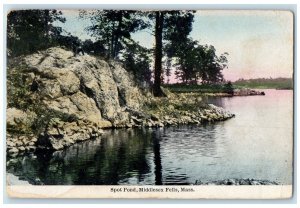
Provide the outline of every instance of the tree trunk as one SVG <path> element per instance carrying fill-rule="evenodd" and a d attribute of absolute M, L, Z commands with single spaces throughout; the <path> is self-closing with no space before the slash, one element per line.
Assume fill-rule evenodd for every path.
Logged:
<path fill-rule="evenodd" d="M 113 59 L 114 57 L 114 50 L 115 36 L 115 24 L 113 21 L 112 30 L 111 39 L 110 54 L 110 58 Z"/>
<path fill-rule="evenodd" d="M 161 89 L 160 86 L 161 86 L 161 82 L 162 62 L 162 38 L 163 26 L 164 16 L 163 12 L 157 11 L 156 11 L 155 34 L 155 52 L 154 56 L 155 56 L 154 76 L 153 95 L 159 97 L 164 96 L 164 94 Z"/>
<path fill-rule="evenodd" d="M 46 49 L 48 48 L 50 44 L 49 45 L 50 40 L 49 31 L 50 33 L 49 24 L 48 25 L 50 17 L 49 12 L 49 10 L 45 10 L 45 17 L 44 21 L 45 27 L 45 32 L 44 30 L 45 34 L 46 41 L 44 42 L 46 42 L 45 45 Z"/>
<path fill-rule="evenodd" d="M 122 17 L 123 15 L 121 11 L 120 12 L 118 15 L 118 24 L 115 37 L 114 48 L 114 52 L 113 57 L 115 60 L 119 52 L 119 41 L 121 32 L 122 24 Z"/>

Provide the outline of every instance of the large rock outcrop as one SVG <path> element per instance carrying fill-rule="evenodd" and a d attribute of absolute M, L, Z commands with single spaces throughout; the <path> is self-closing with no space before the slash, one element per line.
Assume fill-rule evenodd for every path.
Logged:
<path fill-rule="evenodd" d="M 25 130 L 31 126 L 34 119 L 35 119 L 36 115 L 34 112 L 30 112 L 30 111 L 25 112 L 21 110 L 14 108 L 8 108 L 6 112 L 7 114 L 6 122 L 7 126 L 7 128 L 12 128 L 16 130 L 21 131 Z"/>
<path fill-rule="evenodd" d="M 206 122 L 222 121 L 235 116 L 213 105 L 208 105 L 201 100 L 201 95 L 187 94 L 176 95 L 165 90 L 166 98 L 154 98 L 150 92 L 141 93 L 140 89 L 136 87 L 132 77 L 119 63 L 110 61 L 108 62 L 94 56 L 86 55 L 74 57 L 73 53 L 58 47 L 53 47 L 41 52 L 18 58 L 10 61 L 9 76 L 15 76 L 19 73 L 22 78 L 8 80 L 25 80 L 23 86 L 18 85 L 21 91 L 31 89 L 25 96 L 21 97 L 17 94 L 10 95 L 9 100 L 17 96 L 16 102 L 20 101 L 25 102 L 31 109 L 18 109 L 12 106 L 7 109 L 7 126 L 11 128 L 7 132 L 7 142 L 8 152 L 13 154 L 37 148 L 44 148 L 58 150 L 69 146 L 77 142 L 101 136 L 103 128 L 118 127 L 125 127 L 129 128 L 138 126 L 153 127 L 162 127 L 167 125 L 188 124 L 201 124 Z M 14 88 L 9 86 L 11 92 Z"/>
<path fill-rule="evenodd" d="M 128 117 L 128 115 L 123 108 L 127 105 L 138 110 L 140 102 L 140 93 L 138 89 L 134 84 L 127 71 L 117 63 L 110 63 L 92 56 L 87 55 L 74 57 L 72 52 L 59 48 L 51 48 L 44 52 L 31 55 L 24 58 L 25 63 L 31 71 L 35 73 L 34 81 L 38 83 L 39 93 L 44 99 L 50 108 L 55 108 L 55 110 L 60 110 L 66 113 L 68 109 L 72 113 L 79 114 L 83 113 L 85 117 L 93 122 L 101 121 L 101 118 L 112 123 L 112 125 L 122 125 Z"/>
<path fill-rule="evenodd" d="M 60 127 L 63 128 L 60 132 L 56 132 L 57 126 L 50 121 L 41 138 L 43 138 L 39 145 L 48 143 L 53 149 L 60 149 L 75 142 L 90 138 L 94 135 L 98 135 L 100 132 L 98 128 L 115 127 L 121 127 L 129 123 L 130 115 L 126 110 L 127 108 L 139 110 L 141 101 L 141 94 L 130 77 L 128 72 L 118 63 L 114 62 L 109 63 L 93 56 L 87 55 L 74 57 L 73 53 L 58 47 L 54 47 L 47 50 L 20 58 L 15 61 L 24 66 L 23 72 L 31 86 L 32 96 L 36 100 L 41 101 L 48 110 L 53 110 L 66 116 L 76 116 L 80 124 L 74 123 L 59 122 Z M 20 117 L 26 117 L 25 113 L 17 109 L 7 109 L 8 125 L 13 125 L 16 119 Z M 96 129 L 90 128 L 94 126 Z"/>

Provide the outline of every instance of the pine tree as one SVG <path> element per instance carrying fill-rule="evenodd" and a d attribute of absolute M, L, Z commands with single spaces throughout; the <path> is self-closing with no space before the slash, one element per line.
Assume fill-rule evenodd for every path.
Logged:
<path fill-rule="evenodd" d="M 14 10 L 9 13 L 7 17 L 7 41 L 8 57 L 21 55 L 35 52 L 35 51 L 47 48 L 54 44 L 56 37 L 61 33 L 62 29 L 59 27 L 55 27 L 52 22 L 56 21 L 65 22 L 65 19 L 62 15 L 62 11 L 52 10 Z"/>
<path fill-rule="evenodd" d="M 162 68 L 163 48 L 164 44 L 168 43 L 172 45 L 176 45 L 180 41 L 184 40 L 188 35 L 192 29 L 193 16 L 193 12 L 189 11 L 180 11 L 175 10 L 171 11 L 160 11 L 150 12 L 148 16 L 150 19 L 154 20 L 155 47 L 154 50 L 154 79 L 153 92 L 154 96 L 164 96 L 160 86 L 162 82 Z"/>
<path fill-rule="evenodd" d="M 109 53 L 109 58 L 116 59 L 122 49 L 125 48 L 126 41 L 131 39 L 131 34 L 140 30 L 144 29 L 148 25 L 141 19 L 141 13 L 136 11 L 116 10 L 95 10 L 91 11 L 80 11 L 80 18 L 88 18 L 92 21 L 92 26 L 87 27 L 86 30 L 94 37 L 100 42 L 101 42 Z"/>

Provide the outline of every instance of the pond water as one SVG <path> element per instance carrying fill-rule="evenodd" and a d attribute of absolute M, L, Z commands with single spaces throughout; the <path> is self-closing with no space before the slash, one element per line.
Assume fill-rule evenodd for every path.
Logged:
<path fill-rule="evenodd" d="M 251 178 L 275 181 L 281 184 L 292 184 L 293 114 L 293 92 L 289 90 L 265 90 L 266 96 L 260 96 L 209 98 L 209 102 L 223 107 L 236 115 L 233 119 L 222 122 L 198 126 L 192 125 L 154 129 L 127 129 L 107 130 L 101 138 L 76 144 L 64 150 L 51 153 L 40 152 L 15 159 L 7 165 L 7 171 L 31 183 L 38 184 L 91 185 L 132 184 L 163 185 L 180 184 L 194 184 L 197 179 L 203 182 L 233 178 Z"/>

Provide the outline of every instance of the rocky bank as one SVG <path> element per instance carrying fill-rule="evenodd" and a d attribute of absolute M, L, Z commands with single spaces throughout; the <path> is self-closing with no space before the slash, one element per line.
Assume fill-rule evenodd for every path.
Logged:
<path fill-rule="evenodd" d="M 101 136 L 103 128 L 138 127 L 162 127 L 168 125 L 187 124 L 191 123 L 196 124 L 225 120 L 234 116 L 234 115 L 217 106 L 205 104 L 200 97 L 189 93 L 179 95 L 173 94 L 165 90 L 166 98 L 154 98 L 148 90 L 142 90 L 136 86 L 131 75 L 118 62 L 106 61 L 98 57 L 87 55 L 74 57 L 72 52 L 56 47 L 30 55 L 11 60 L 8 69 L 8 88 L 9 92 L 7 114 L 7 147 L 8 153 L 14 155 L 28 151 L 33 151 L 37 148 L 42 148 L 59 150 L 81 141 Z M 16 80 L 22 80 L 22 86 L 16 87 Z M 14 78 L 19 75 L 20 79 Z"/>
<path fill-rule="evenodd" d="M 202 94 L 206 96 L 219 97 L 224 97 L 241 96 L 264 96 L 265 94 L 265 92 L 264 91 L 260 91 L 255 89 L 245 88 L 241 88 L 239 89 L 235 89 L 234 88 L 233 93 L 226 93 L 222 92 L 216 93 L 204 93 Z"/>
<path fill-rule="evenodd" d="M 244 88 L 240 89 L 234 89 L 233 94 L 233 96 L 246 96 L 261 95 L 265 95 L 265 92 L 251 89 L 247 88 Z"/>
<path fill-rule="evenodd" d="M 265 180 L 251 179 L 247 178 L 249 179 L 229 179 L 214 181 L 206 182 L 196 181 L 195 185 L 278 185 L 278 183 L 274 181 Z"/>

